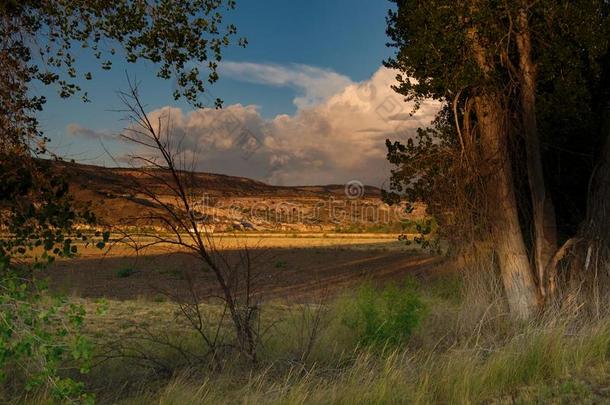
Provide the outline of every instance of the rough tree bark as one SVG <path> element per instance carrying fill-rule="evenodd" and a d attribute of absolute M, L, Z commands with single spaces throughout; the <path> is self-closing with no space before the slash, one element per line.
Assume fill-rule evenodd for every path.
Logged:
<path fill-rule="evenodd" d="M 527 319 L 536 311 L 538 304 L 535 284 L 519 221 L 511 164 L 507 147 L 507 133 L 505 113 L 501 104 L 499 95 L 491 93 L 475 97 L 475 111 L 478 122 L 481 141 L 481 152 L 483 163 L 486 167 L 488 196 L 490 209 L 489 218 L 491 225 L 491 233 L 499 263 L 503 284 L 511 312 L 518 318 Z"/>
<path fill-rule="evenodd" d="M 556 288 L 552 282 L 547 285 L 549 278 L 545 271 L 548 265 L 557 249 L 557 227 L 554 206 L 552 200 L 546 191 L 536 116 L 536 80 L 537 68 L 532 59 L 532 52 L 531 35 L 528 18 L 527 2 L 523 3 L 518 12 L 516 20 L 517 24 L 516 41 L 518 53 L 519 65 L 518 71 L 520 82 L 520 98 L 523 134 L 525 141 L 526 157 L 528 178 L 532 204 L 532 217 L 534 236 L 533 246 L 534 254 L 534 263 L 536 271 L 539 290 L 543 298 L 554 294 Z"/>
<path fill-rule="evenodd" d="M 491 227 L 491 235 L 495 248 L 505 291 L 512 314 L 516 317 L 523 319 L 531 317 L 538 307 L 537 291 L 519 220 L 515 189 L 508 147 L 508 129 L 506 123 L 507 115 L 502 100 L 502 93 L 491 84 L 481 86 L 477 89 L 474 104 L 474 111 L 476 115 L 481 143 L 481 157 L 487 173 L 487 191 L 490 209 L 488 214 Z M 494 70 L 493 55 L 481 39 L 475 25 L 468 29 L 467 34 L 475 61 L 483 73 L 486 82 L 491 82 Z M 478 9 L 478 0 L 472 0 L 471 12 L 474 16 Z"/>

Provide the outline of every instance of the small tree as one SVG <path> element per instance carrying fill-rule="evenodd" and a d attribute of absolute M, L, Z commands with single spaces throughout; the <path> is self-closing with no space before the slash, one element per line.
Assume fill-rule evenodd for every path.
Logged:
<path fill-rule="evenodd" d="M 130 156 L 134 169 L 141 175 L 134 179 L 132 190 L 153 200 L 155 207 L 130 220 L 140 223 L 144 221 L 149 224 L 161 226 L 170 232 L 170 237 L 157 232 L 138 232 L 127 235 L 138 250 L 160 244 L 166 244 L 193 254 L 200 262 L 200 270 L 213 273 L 234 330 L 238 349 L 252 362 L 256 362 L 258 341 L 257 324 L 259 307 L 252 299 L 253 287 L 252 257 L 246 247 L 236 266 L 231 264 L 217 249 L 205 222 L 198 211 L 202 196 L 195 193 L 195 183 L 194 170 L 196 157 L 189 158 L 181 146 L 182 140 L 173 133 L 170 116 L 159 117 L 155 122 L 151 121 L 140 99 L 137 86 L 130 83 L 130 91 L 120 93 L 131 125 L 125 129 L 122 138 L 142 148 L 139 152 Z M 210 348 L 215 351 L 215 341 L 204 334 L 201 326 L 202 316 L 199 306 L 199 297 L 192 291 L 191 300 L 180 304 L 180 310 Z M 161 191 L 149 187 L 146 182 L 151 179 L 161 184 L 169 195 L 161 195 Z"/>
<path fill-rule="evenodd" d="M 85 211 L 80 216 L 68 194 L 67 183 L 58 178 L 51 168 L 35 158 L 46 151 L 47 139 L 39 128 L 36 114 L 43 109 L 46 99 L 33 92 L 33 83 L 56 85 L 60 96 L 65 98 L 80 94 L 85 102 L 89 96 L 81 90 L 76 77 L 91 81 L 92 72 L 77 72 L 73 47 L 89 49 L 105 71 L 112 67 L 111 56 L 121 52 L 129 63 L 143 59 L 152 62 L 158 67 L 157 76 L 164 79 L 175 77 L 178 86 L 173 96 L 178 98 L 182 96 L 195 105 L 202 105 L 199 97 L 205 89 L 205 83 L 213 84 L 218 78 L 217 67 L 222 51 L 237 32 L 233 24 L 223 25 L 223 11 L 235 8 L 235 0 L 190 0 L 177 2 L 133 0 L 103 1 L 77 0 L 7 0 L 0 3 L 0 143 L 0 288 L 1 324 L 0 329 L 0 368 L 30 360 L 43 366 L 30 374 L 32 383 L 50 385 L 61 399 L 74 398 L 79 388 L 78 384 L 60 377 L 58 371 L 59 362 L 71 353 L 75 357 L 89 356 L 82 345 L 70 349 L 60 343 L 68 325 L 61 323 L 64 303 L 49 307 L 42 305 L 34 270 L 42 267 L 56 256 L 68 257 L 76 253 L 75 240 L 85 237 L 73 227 L 79 223 L 90 223 L 94 218 Z M 77 327 L 82 321 L 82 311 L 66 303 L 70 318 Z M 33 252 L 43 252 L 33 267 L 30 259 L 19 261 Z M 213 100 L 215 106 L 220 106 L 221 100 Z M 243 39 L 238 42 L 245 47 Z"/>

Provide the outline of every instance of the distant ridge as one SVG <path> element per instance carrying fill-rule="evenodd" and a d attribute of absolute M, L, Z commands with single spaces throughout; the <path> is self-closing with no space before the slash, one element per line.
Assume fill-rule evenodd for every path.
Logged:
<path fill-rule="evenodd" d="M 333 195 L 337 196 L 345 194 L 345 185 L 339 184 L 300 186 L 276 186 L 248 178 L 207 172 L 192 172 L 193 187 L 197 192 L 206 193 L 212 196 L 238 197 L 272 196 L 281 197 L 285 196 L 298 197 L 321 197 Z M 130 185 L 133 177 L 141 177 L 141 169 L 125 168 L 118 167 L 113 168 L 62 161 L 53 161 L 47 160 L 48 163 L 54 166 L 65 175 L 69 182 L 79 188 L 91 188 L 101 191 L 123 194 Z M 362 189 L 362 197 L 369 198 L 375 198 L 381 196 L 381 190 L 377 187 L 365 185 Z M 163 188 L 162 183 L 147 178 L 139 180 L 144 180 L 154 188 Z M 150 169 L 160 172 L 159 176 L 169 179 L 169 175 L 157 169 Z"/>
<path fill-rule="evenodd" d="M 246 222 L 248 229 L 264 231 L 319 232 L 356 232 L 379 231 L 397 232 L 404 217 L 400 207 L 389 207 L 381 201 L 381 189 L 352 181 L 346 185 L 338 184 L 303 186 L 276 186 L 248 178 L 221 174 L 198 172 L 186 173 L 189 184 L 189 189 L 193 194 L 194 204 L 205 211 L 205 220 L 210 229 L 221 232 L 240 228 Z M 148 176 L 140 169 L 116 167 L 112 168 L 62 161 L 43 160 L 43 164 L 48 165 L 68 181 L 70 191 L 77 202 L 88 203 L 101 222 L 113 226 L 162 226 L 159 222 L 151 223 L 143 217 L 151 218 L 150 213 L 160 214 L 164 212 L 160 202 L 176 204 L 175 196 L 167 183 L 172 184 L 171 174 L 161 169 L 150 169 L 155 175 Z M 419 208 L 407 217 L 415 219 L 420 218 L 425 214 L 425 208 L 421 203 Z M 146 192 L 141 192 L 142 187 L 154 193 L 154 199 Z"/>

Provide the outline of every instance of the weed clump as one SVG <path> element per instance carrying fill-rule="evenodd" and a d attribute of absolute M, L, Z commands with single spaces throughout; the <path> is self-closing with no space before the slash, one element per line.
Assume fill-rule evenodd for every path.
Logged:
<path fill-rule="evenodd" d="M 381 290 L 375 289 L 371 284 L 360 287 L 353 301 L 345 310 L 343 317 L 343 323 L 358 334 L 358 343 L 364 346 L 397 346 L 406 342 L 414 330 L 420 323 L 425 313 L 425 305 L 411 283 L 401 287 L 394 285 L 387 286 Z"/>

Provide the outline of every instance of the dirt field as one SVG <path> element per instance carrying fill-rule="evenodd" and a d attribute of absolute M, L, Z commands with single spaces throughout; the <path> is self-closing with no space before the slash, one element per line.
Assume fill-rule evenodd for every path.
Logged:
<path fill-rule="evenodd" d="M 341 236 L 327 237 L 311 236 L 280 236 L 228 238 L 217 242 L 222 248 L 218 251 L 217 260 L 228 263 L 229 267 L 242 268 L 239 264 L 245 260 L 244 245 L 248 245 L 252 271 L 252 291 L 259 300 L 280 300 L 290 302 L 308 302 L 315 301 L 366 280 L 376 283 L 392 281 L 400 282 L 408 275 L 422 275 L 433 271 L 439 259 L 406 247 L 391 236 Z M 81 258 L 58 262 L 49 269 L 50 286 L 53 290 L 84 297 L 103 297 L 111 299 L 129 299 L 164 300 L 175 296 L 186 298 L 193 291 L 200 300 L 218 295 L 213 273 L 202 271 L 199 260 L 185 252 L 170 252 L 168 247 L 159 246 L 145 254 L 135 255 L 123 246 L 117 246 L 104 256 L 90 249 L 84 251 Z M 237 281 L 243 285 L 245 277 L 241 275 Z"/>

